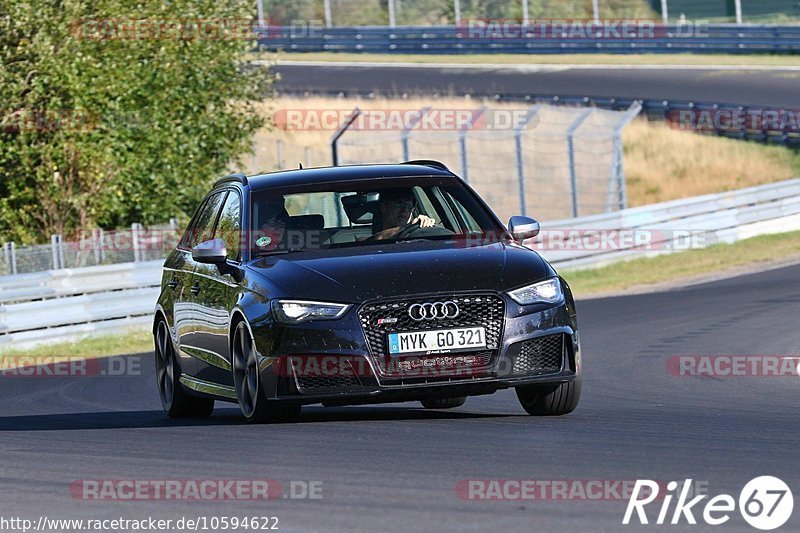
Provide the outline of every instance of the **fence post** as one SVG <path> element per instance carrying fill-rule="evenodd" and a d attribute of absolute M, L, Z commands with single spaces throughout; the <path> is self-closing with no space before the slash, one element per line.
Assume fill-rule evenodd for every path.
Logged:
<path fill-rule="evenodd" d="M 743 23 L 742 5 L 741 0 L 734 0 L 735 5 L 736 23 L 737 25 L 741 26 Z"/>
<path fill-rule="evenodd" d="M 388 9 L 389 27 L 393 29 L 396 25 L 395 9 L 394 0 L 388 0 Z"/>
<path fill-rule="evenodd" d="M 163 252 L 168 253 L 171 248 L 177 245 L 181 237 L 179 233 L 180 230 L 177 218 L 172 217 L 169 221 L 170 235 L 170 240 L 168 241 L 165 239 L 161 239 L 161 242 L 164 247 Z"/>
<path fill-rule="evenodd" d="M 134 256 L 134 262 L 141 262 L 141 253 L 139 239 L 139 233 L 140 223 L 133 223 L 131 226 L 131 240 Z"/>
<path fill-rule="evenodd" d="M 264 18 L 264 11 L 263 0 L 257 0 L 257 8 L 258 20 L 259 28 L 263 28 L 264 26 L 265 19 Z"/>
<path fill-rule="evenodd" d="M 462 174 L 461 176 L 465 182 L 469 183 L 468 160 L 466 138 L 467 133 L 471 130 L 475 123 L 483 114 L 486 110 L 486 106 L 482 106 L 474 113 L 469 123 L 462 126 L 459 132 L 459 141 L 461 160 Z"/>
<path fill-rule="evenodd" d="M 276 148 L 277 164 L 278 170 L 284 170 L 283 149 L 283 142 L 280 140 L 276 140 Z"/>
<path fill-rule="evenodd" d="M 612 169 L 612 175 L 610 179 L 616 179 L 617 190 L 618 194 L 618 209 L 623 209 L 627 208 L 627 196 L 624 169 L 624 159 L 622 139 L 621 137 L 623 128 L 633 120 L 642 111 L 643 105 L 642 101 L 637 100 L 632 103 L 620 121 L 615 124 L 613 128 L 614 150 L 613 156 L 615 165 Z M 609 188 L 612 188 L 610 183 Z"/>
<path fill-rule="evenodd" d="M 105 259 L 104 248 L 104 232 L 101 228 L 97 228 L 92 230 L 92 234 L 93 248 L 95 260 L 96 264 L 99 265 L 103 263 Z"/>
<path fill-rule="evenodd" d="M 12 241 L 9 248 L 10 252 L 10 256 L 11 274 L 18 274 L 17 265 L 16 254 L 15 243 L 16 242 Z"/>
<path fill-rule="evenodd" d="M 401 134 L 402 154 L 403 161 L 409 161 L 410 159 L 408 141 L 411 131 L 428 112 L 431 108 L 429 105 L 420 110 L 418 115 L 404 127 Z"/>
<path fill-rule="evenodd" d="M 337 145 L 340 138 L 347 130 L 357 118 L 361 114 L 361 110 L 357 107 L 356 107 L 346 121 L 337 130 L 334 134 L 331 139 L 332 163 L 333 166 L 338 166 L 339 161 Z M 337 212 L 341 213 L 339 209 Z"/>
<path fill-rule="evenodd" d="M 8 268 L 9 274 L 11 273 L 11 269 L 10 248 L 10 243 L 8 242 L 4 242 L 3 248 L 4 254 L 4 261 L 7 268 Z"/>
<path fill-rule="evenodd" d="M 64 244 L 62 235 L 58 235 L 58 244 L 57 248 L 59 260 L 59 268 L 63 269 L 68 267 L 66 267 L 64 252 Z"/>
<path fill-rule="evenodd" d="M 324 0 L 324 12 L 325 22 L 326 28 L 332 28 L 332 16 L 331 9 L 330 0 Z"/>
<path fill-rule="evenodd" d="M 668 0 L 661 0 L 661 11 L 663 23 L 665 26 L 669 24 L 668 3 Z"/>
<path fill-rule="evenodd" d="M 595 108 L 589 108 L 580 114 L 576 120 L 572 123 L 567 131 L 567 138 L 569 163 L 570 183 L 572 207 L 572 214 L 573 218 L 577 218 L 579 213 L 578 204 L 578 198 L 577 175 L 576 164 L 574 150 L 574 138 L 575 132 L 580 126 L 593 112 Z"/>
<path fill-rule="evenodd" d="M 620 136 L 614 131 L 612 141 L 612 160 L 608 185 L 606 205 L 606 211 L 611 213 L 615 189 L 617 190 L 617 198 L 618 208 L 622 209 L 619 204 L 621 200 L 620 179 L 619 181 L 620 173 L 621 154 L 620 145 Z"/>
<path fill-rule="evenodd" d="M 625 178 L 623 149 L 622 142 L 617 134 L 617 152 L 618 162 L 617 167 L 618 195 L 618 209 L 622 210 L 628 208 L 627 199 L 627 191 Z"/>
<path fill-rule="evenodd" d="M 52 266 L 53 270 L 57 270 L 61 268 L 60 265 L 60 255 L 58 250 L 59 246 L 59 242 L 60 236 L 56 234 L 52 234 L 51 237 Z"/>
<path fill-rule="evenodd" d="M 534 116 L 538 113 L 542 106 L 536 105 L 529 109 L 521 122 L 515 126 L 515 141 L 516 157 L 519 189 L 520 213 L 523 216 L 527 216 L 525 179 L 524 166 L 521 137 L 523 130 Z"/>

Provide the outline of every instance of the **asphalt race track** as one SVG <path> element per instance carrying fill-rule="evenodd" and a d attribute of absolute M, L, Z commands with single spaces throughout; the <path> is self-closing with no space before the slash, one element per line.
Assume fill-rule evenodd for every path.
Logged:
<path fill-rule="evenodd" d="M 176 518 L 182 516 L 278 516 L 280 531 L 402 530 L 595 531 L 654 530 L 653 526 L 620 526 L 627 501 L 466 501 L 456 497 L 455 484 L 464 479 L 627 480 L 642 478 L 665 481 L 690 478 L 707 483 L 708 493 L 738 495 L 745 483 L 758 475 L 778 475 L 800 496 L 800 466 L 798 462 L 800 377 L 676 377 L 667 372 L 667 359 L 674 354 L 795 354 L 800 347 L 800 265 L 667 292 L 578 302 L 586 375 L 582 403 L 574 414 L 559 418 L 536 418 L 525 415 L 511 390 L 471 399 L 454 411 L 424 411 L 415 404 L 338 408 L 307 407 L 297 423 L 267 426 L 246 426 L 230 404 L 223 404 L 209 420 L 171 422 L 161 413 L 149 354 L 142 359 L 142 375 L 122 377 L 4 377 L 1 384 L 0 447 L 4 461 L 0 475 L 2 516 L 65 518 Z M 322 500 L 277 499 L 269 502 L 83 501 L 70 496 L 70 482 L 86 479 L 277 479 L 285 488 L 291 479 L 322 481 Z M 753 531 L 736 511 L 722 530 Z M 783 530 L 800 530 L 797 509 Z M 710 527 L 687 525 L 669 531 L 703 531 Z M 655 521 L 658 506 L 647 515 Z"/>
<path fill-rule="evenodd" d="M 282 75 L 276 89 L 284 93 L 363 94 L 373 92 L 386 95 L 411 94 L 438 94 L 522 97 L 529 95 L 553 95 L 676 100 L 796 109 L 800 72 L 775 70 L 662 69 L 629 67 L 623 68 L 561 68 L 557 66 L 547 66 L 540 69 L 517 69 L 509 67 L 488 68 L 449 68 L 397 66 L 359 66 L 320 62 L 317 66 L 280 64 L 273 68 Z"/>

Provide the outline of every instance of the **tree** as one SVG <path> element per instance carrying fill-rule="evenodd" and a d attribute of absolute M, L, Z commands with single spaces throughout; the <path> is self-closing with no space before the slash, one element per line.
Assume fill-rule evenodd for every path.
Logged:
<path fill-rule="evenodd" d="M 147 224 L 190 213 L 211 182 L 250 148 L 251 135 L 265 123 L 256 106 L 270 94 L 273 78 L 265 68 L 248 68 L 244 61 L 255 45 L 251 25 L 255 12 L 251 1 L 175 0 L 6 0 L 0 4 L 0 140 L 0 240 L 45 241 L 52 232 L 70 236 L 97 226 L 114 227 L 137 221 Z"/>

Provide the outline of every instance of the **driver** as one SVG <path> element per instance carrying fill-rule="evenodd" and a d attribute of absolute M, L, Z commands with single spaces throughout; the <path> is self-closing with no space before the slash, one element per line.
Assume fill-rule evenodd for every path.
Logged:
<path fill-rule="evenodd" d="M 414 210 L 416 206 L 416 200 L 413 193 L 410 189 L 393 189 L 380 192 L 379 207 L 383 229 L 373 235 L 371 239 L 380 240 L 392 239 L 402 231 L 414 225 L 424 228 L 435 226 L 435 219 L 421 214 L 414 216 Z"/>

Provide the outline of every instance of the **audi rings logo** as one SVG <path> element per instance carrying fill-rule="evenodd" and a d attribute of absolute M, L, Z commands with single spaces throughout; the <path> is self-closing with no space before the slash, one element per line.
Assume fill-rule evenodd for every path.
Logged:
<path fill-rule="evenodd" d="M 416 321 L 453 318 L 457 317 L 460 312 L 458 305 L 453 301 L 446 301 L 444 302 L 439 302 L 418 304 L 414 304 L 409 307 L 408 312 L 409 317 Z"/>

